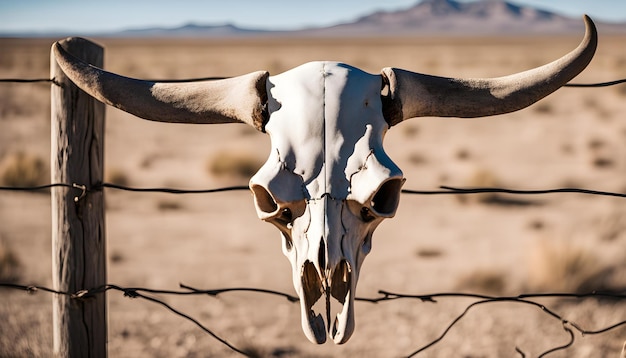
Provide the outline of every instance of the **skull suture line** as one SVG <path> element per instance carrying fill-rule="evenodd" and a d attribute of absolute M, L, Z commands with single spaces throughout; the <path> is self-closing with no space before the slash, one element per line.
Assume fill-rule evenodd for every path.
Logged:
<path fill-rule="evenodd" d="M 53 45 L 56 60 L 69 78 L 81 88 L 99 100 L 146 119 L 167 122 L 192 123 L 225 123 L 244 122 L 270 135 L 272 147 L 268 161 L 249 181 L 258 216 L 278 228 L 282 236 L 283 251 L 292 264 L 294 286 L 300 299 L 303 330 L 310 341 L 324 343 L 328 333 L 336 344 L 345 343 L 354 331 L 354 300 L 360 268 L 371 248 L 372 234 L 382 220 L 394 216 L 404 180 L 401 171 L 383 151 L 383 137 L 389 128 L 406 119 L 423 116 L 458 117 L 470 118 L 507 113 L 527 107 L 566 84 L 586 67 L 595 53 L 597 36 L 593 22 L 585 16 L 586 32 L 584 39 L 576 49 L 552 63 L 510 76 L 488 79 L 457 79 L 432 76 L 386 67 L 380 75 L 369 74 L 346 64 L 331 62 L 311 62 L 274 76 L 262 71 L 224 80 L 174 83 L 143 81 L 116 75 L 91 66 L 70 55 L 58 44 Z"/>

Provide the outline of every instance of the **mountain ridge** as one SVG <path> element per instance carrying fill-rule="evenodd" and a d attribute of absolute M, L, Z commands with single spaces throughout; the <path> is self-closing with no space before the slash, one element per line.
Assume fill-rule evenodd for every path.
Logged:
<path fill-rule="evenodd" d="M 380 11 L 360 17 L 350 23 L 340 24 L 324 28 L 309 30 L 317 35 L 327 35 L 331 32 L 339 36 L 356 36 L 367 33 L 374 33 L 380 36 L 386 35 L 405 36 L 456 35 L 470 36 L 485 35 L 548 35 L 578 33 L 584 29 L 583 20 L 568 17 L 549 11 L 533 7 L 519 5 L 503 0 L 482 0 L 465 3 L 453 0 L 425 0 L 407 9 L 395 11 Z M 626 24 L 614 24 L 596 21 L 601 32 L 620 33 L 626 33 Z"/>
<path fill-rule="evenodd" d="M 392 11 L 377 11 L 360 16 L 354 20 L 323 27 L 314 27 L 291 30 L 267 30 L 243 27 L 229 23 L 204 25 L 196 23 L 189 23 L 176 27 L 153 27 L 128 29 L 117 31 L 86 34 L 84 36 L 109 37 L 170 38 L 197 37 L 218 38 L 266 36 L 303 37 L 382 37 L 405 36 L 481 36 L 494 35 L 498 36 L 525 35 L 558 35 L 577 34 L 585 30 L 582 18 L 573 18 L 535 7 L 520 5 L 504 0 L 480 0 L 469 2 L 460 2 L 456 0 L 422 0 L 408 8 Z M 601 34 L 626 34 L 626 22 L 618 23 L 604 22 L 599 19 L 594 19 Z M 62 36 L 75 35 L 65 30 L 45 33 L 22 33 L 24 37 Z"/>

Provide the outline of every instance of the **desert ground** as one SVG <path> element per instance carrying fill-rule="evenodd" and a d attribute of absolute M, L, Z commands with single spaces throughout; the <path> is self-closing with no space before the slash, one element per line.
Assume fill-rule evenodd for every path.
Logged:
<path fill-rule="evenodd" d="M 420 295 L 442 292 L 460 292 L 502 295 L 543 292 L 625 291 L 626 279 L 626 198 L 563 193 L 537 196 L 449 195 L 402 195 L 396 218 L 386 220 L 375 232 L 373 248 L 361 269 L 357 297 L 379 297 L 378 290 Z M 385 140 L 386 151 L 405 173 L 405 189 L 436 190 L 442 185 L 462 187 L 495 186 L 525 190 L 570 187 L 626 193 L 626 88 L 625 84 L 597 89 L 563 88 L 527 109 L 510 114 L 481 119 L 419 118 L 392 127 Z M 181 283 L 203 289 L 250 287 L 293 293 L 290 262 L 282 255 L 278 230 L 256 218 L 251 193 L 244 191 L 197 195 L 134 193 L 105 190 L 109 284 L 175 290 Z M 340 60 L 374 74 L 388 66 L 448 77 L 495 77 L 521 71 L 552 61 L 576 47 L 580 37 L 517 37 L 513 38 L 316 39 L 164 40 L 94 39 L 105 47 L 105 69 L 131 77 L 172 79 L 237 75 L 263 69 L 275 74 L 312 60 Z M 472 300 L 461 298 L 440 298 L 436 303 L 410 299 L 356 304 L 356 331 L 345 345 L 312 345 L 301 331 L 299 305 L 276 296 L 244 292 L 210 296 L 156 296 L 195 319 L 232 344 L 261 357 L 405 357 L 438 337 Z M 133 186 L 202 189 L 247 184 L 249 177 L 241 167 L 261 165 L 269 153 L 269 137 L 242 125 L 183 125 L 149 122 L 109 107 L 106 120 L 105 181 Z M 560 321 L 533 306 L 503 302 L 474 307 L 436 344 L 418 356 L 422 357 L 503 357 L 538 355 L 570 340 Z M 238 355 L 190 322 L 153 303 L 108 292 L 109 346 L 110 357 L 229 357 Z M 50 119 L 49 83 L 0 83 L 0 185 L 29 185 L 49 183 Z M 51 286 L 51 217 L 49 192 L 0 192 L 0 281 Z M 33 293 L 0 289 L 0 357 L 49 357 L 52 350 L 51 294 Z M 0 78 L 48 78 L 50 46 L 55 39 L 0 39 Z M 588 330 L 598 330 L 626 320 L 626 301 L 590 298 L 537 300 L 566 319 Z M 626 38 L 601 36 L 596 58 L 574 82 L 600 82 L 626 78 Z M 599 335 L 583 335 L 575 331 L 575 344 L 551 357 L 618 357 L 626 337 L 625 326 Z M 16 173 L 29 181 L 10 181 Z"/>

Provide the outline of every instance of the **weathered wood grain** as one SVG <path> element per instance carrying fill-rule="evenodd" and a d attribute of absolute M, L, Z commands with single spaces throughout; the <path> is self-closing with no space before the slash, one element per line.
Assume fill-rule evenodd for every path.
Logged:
<path fill-rule="evenodd" d="M 52 257 L 54 289 L 67 292 L 76 292 L 97 287 L 106 284 L 106 250 L 103 191 L 99 190 L 86 192 L 79 200 L 75 200 L 81 191 L 67 188 L 55 188 L 51 190 L 52 210 Z M 51 56 L 51 75 L 55 82 L 51 87 L 51 182 L 85 185 L 88 189 L 103 181 L 104 125 L 104 105 L 77 88 L 62 72 L 53 56 Z M 100 293 L 85 299 L 73 299 L 67 296 L 56 295 L 53 301 L 53 322 L 54 354 L 60 357 L 106 357 L 107 328 L 106 293 Z M 96 44 L 80 38 L 69 38 L 60 42 L 67 51 L 80 58 L 99 67 L 103 66 L 103 48 Z"/>

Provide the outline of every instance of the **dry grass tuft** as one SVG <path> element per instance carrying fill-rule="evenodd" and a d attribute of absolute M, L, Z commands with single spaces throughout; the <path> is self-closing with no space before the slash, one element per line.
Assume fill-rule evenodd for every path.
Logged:
<path fill-rule="evenodd" d="M 47 318 L 46 313 L 52 315 L 44 310 L 31 309 L 19 310 L 20 306 L 7 300 L 2 302 L 4 309 L 0 310 L 0 345 L 0 357 L 52 357 L 52 335 L 50 331 L 51 324 L 46 325 Z"/>
<path fill-rule="evenodd" d="M 36 156 L 20 152 L 7 156 L 0 166 L 0 182 L 4 185 L 18 187 L 28 187 L 41 185 L 49 181 L 49 171 L 44 160 Z"/>
<path fill-rule="evenodd" d="M 120 263 L 124 261 L 125 261 L 126 258 L 122 251 L 116 250 L 114 250 L 109 256 L 111 264 L 112 263 Z"/>
<path fill-rule="evenodd" d="M 122 186 L 128 186 L 130 181 L 126 172 L 121 169 L 117 168 L 107 168 L 105 172 L 105 182 Z"/>
<path fill-rule="evenodd" d="M 403 128 L 403 135 L 407 138 L 414 138 L 418 135 L 420 131 L 420 127 L 418 125 L 414 124 L 405 124 Z"/>
<path fill-rule="evenodd" d="M 611 272 L 593 252 L 574 244 L 563 242 L 549 242 L 544 240 L 535 247 L 530 256 L 530 267 L 528 289 L 534 292 L 560 292 L 585 293 L 600 289 L 607 288 L 608 276 Z"/>
<path fill-rule="evenodd" d="M 460 277 L 457 287 L 462 290 L 469 290 L 482 293 L 496 295 L 502 295 L 506 288 L 506 278 L 504 272 L 494 269 L 490 269 L 482 268 L 468 273 Z"/>
<path fill-rule="evenodd" d="M 467 149 L 463 148 L 459 148 L 456 153 L 455 155 L 456 159 L 463 161 L 471 159 L 472 156 L 470 151 Z"/>
<path fill-rule="evenodd" d="M 425 258 L 429 259 L 436 258 L 443 256 L 444 252 L 441 249 L 433 247 L 421 247 L 423 248 L 418 248 L 415 252 L 417 256 L 421 258 Z"/>
<path fill-rule="evenodd" d="M 421 153 L 412 153 L 408 156 L 408 160 L 411 164 L 416 165 L 422 165 L 427 163 L 428 161 L 428 159 Z"/>
<path fill-rule="evenodd" d="M 549 103 L 545 102 L 540 102 L 535 105 L 535 106 L 531 107 L 535 110 L 535 112 L 542 114 L 551 114 L 555 111 L 554 110 L 553 106 Z"/>
<path fill-rule="evenodd" d="M 458 201 L 464 204 L 468 204 L 477 203 L 489 205 L 495 205 L 503 207 L 523 207 L 539 205 L 542 203 L 540 202 L 521 198 L 511 195 L 493 192 L 486 192 L 482 193 L 469 195 L 461 194 L 456 196 Z M 493 172 L 486 169 L 477 169 L 470 178 L 465 186 L 469 188 L 499 188 L 506 187 L 496 176 Z"/>
<path fill-rule="evenodd" d="M 178 210 L 183 209 L 183 205 L 181 202 L 172 200 L 162 200 L 157 202 L 157 209 L 160 211 L 174 211 Z"/>
<path fill-rule="evenodd" d="M 13 250 L 5 241 L 0 239 L 0 282 L 13 283 L 18 281 L 20 277 L 21 265 L 16 253 Z"/>
<path fill-rule="evenodd" d="M 469 178 L 465 186 L 471 188 L 493 188 L 499 186 L 499 181 L 496 176 L 492 171 L 485 169 L 477 169 Z M 498 193 L 480 193 L 482 194 L 462 195 L 457 195 L 456 198 L 462 203 L 487 203 L 495 201 L 498 197 Z"/>
<path fill-rule="evenodd" d="M 608 168 L 613 167 L 615 163 L 612 157 L 613 152 L 609 146 L 604 139 L 598 138 L 593 138 L 589 140 L 588 145 L 589 150 L 591 153 L 591 163 L 594 167 L 599 168 Z"/>
<path fill-rule="evenodd" d="M 546 226 L 546 223 L 541 219 L 534 219 L 529 222 L 528 227 L 533 230 L 539 231 L 543 230 Z"/>
<path fill-rule="evenodd" d="M 212 175 L 220 177 L 228 177 L 249 178 L 255 174 L 264 163 L 251 154 L 243 152 L 223 151 L 210 159 L 207 164 L 207 170 Z"/>

